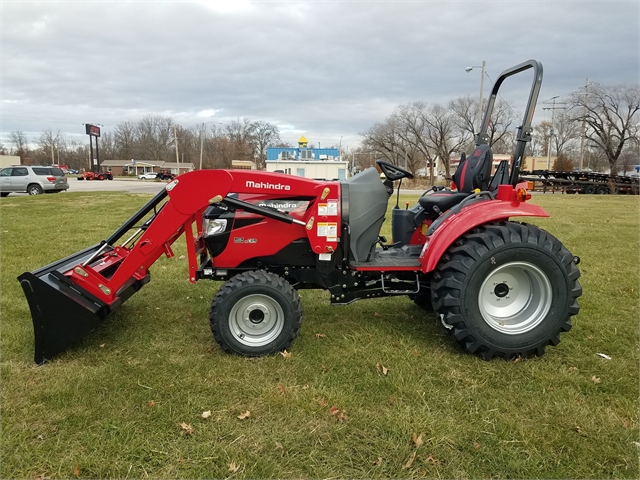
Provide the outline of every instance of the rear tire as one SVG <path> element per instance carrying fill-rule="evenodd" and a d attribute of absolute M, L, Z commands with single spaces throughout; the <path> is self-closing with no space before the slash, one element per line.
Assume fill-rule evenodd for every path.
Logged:
<path fill-rule="evenodd" d="M 296 337 L 301 326 L 302 314 L 299 296 L 289 283 L 278 275 L 262 270 L 240 273 L 229 280 L 219 289 L 212 302 L 210 310 L 210 326 L 215 339 L 225 352 L 252 357 L 272 354 L 288 348 Z"/>
<path fill-rule="evenodd" d="M 38 195 L 43 193 L 42 189 L 39 185 L 35 184 L 30 184 L 27 188 L 27 193 L 30 195 Z"/>
<path fill-rule="evenodd" d="M 443 256 L 433 276 L 432 287 L 434 308 L 454 337 L 466 351 L 477 354 L 487 360 L 496 357 L 508 358 L 544 354 L 546 345 L 558 345 L 561 332 L 571 329 L 571 317 L 579 312 L 578 297 L 583 293 L 578 280 L 580 273 L 570 252 L 552 235 L 531 225 L 508 222 L 499 222 L 480 226 L 460 237 Z"/>
<path fill-rule="evenodd" d="M 595 191 L 595 186 L 591 185 L 589 185 L 585 187 L 584 192 L 586 194 L 594 194 L 596 190 Z"/>
<path fill-rule="evenodd" d="M 9 195 L 9 192 L 0 192 L 0 197 L 4 198 L 5 197 Z"/>

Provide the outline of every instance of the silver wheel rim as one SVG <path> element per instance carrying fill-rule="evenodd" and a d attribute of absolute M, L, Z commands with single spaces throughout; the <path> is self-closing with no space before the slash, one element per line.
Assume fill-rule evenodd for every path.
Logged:
<path fill-rule="evenodd" d="M 262 347 L 275 340 L 283 330 L 284 322 L 284 312 L 276 300 L 266 295 L 255 294 L 246 296 L 235 304 L 231 310 L 229 317 L 229 326 L 232 336 L 241 344 L 252 347 Z"/>
<path fill-rule="evenodd" d="M 492 271 L 481 286 L 478 299 L 480 311 L 484 320 L 491 328 L 505 334 L 514 335 L 529 332 L 542 322 L 550 310 L 552 294 L 551 284 L 546 274 L 536 266 L 527 262 L 512 262 L 501 266 Z"/>
<path fill-rule="evenodd" d="M 30 187 L 29 190 L 29 195 L 38 195 L 40 192 L 38 188 L 36 187 Z"/>

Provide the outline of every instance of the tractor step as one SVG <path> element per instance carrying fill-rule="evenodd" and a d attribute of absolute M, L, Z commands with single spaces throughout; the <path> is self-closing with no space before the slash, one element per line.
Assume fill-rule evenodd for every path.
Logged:
<path fill-rule="evenodd" d="M 372 253 L 371 257 L 368 261 L 350 262 L 350 267 L 360 270 L 382 270 L 384 271 L 397 269 L 400 270 L 420 270 L 421 266 L 419 255 L 423 246 L 406 245 L 401 248 L 392 248 L 384 249 L 378 248 Z"/>

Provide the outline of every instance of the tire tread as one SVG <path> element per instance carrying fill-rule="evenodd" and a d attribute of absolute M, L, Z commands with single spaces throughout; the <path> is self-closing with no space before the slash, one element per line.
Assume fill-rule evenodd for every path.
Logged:
<path fill-rule="evenodd" d="M 556 237 L 545 231 L 529 224 L 503 221 L 484 225 L 473 229 L 456 240 L 442 258 L 434 273 L 431 288 L 433 305 L 437 313 L 442 315 L 445 322 L 452 327 L 450 333 L 466 352 L 477 354 L 487 360 L 496 357 L 507 359 L 518 356 L 525 357 L 533 355 L 543 356 L 546 345 L 557 345 L 560 340 L 560 333 L 571 330 L 571 317 L 578 314 L 580 308 L 577 299 L 582 295 L 582 289 L 578 280 L 580 272 L 574 262 L 571 254 Z M 552 254 L 562 266 L 569 281 L 567 317 L 559 322 L 553 332 L 535 344 L 525 349 L 498 348 L 486 344 L 475 338 L 467 327 L 461 311 L 462 306 L 467 299 L 463 298 L 463 284 L 466 274 L 482 256 L 506 244 L 537 245 Z"/>
<path fill-rule="evenodd" d="M 232 354 L 241 354 L 245 356 L 260 356 L 284 350 L 289 347 L 298 335 L 302 322 L 302 309 L 299 296 L 288 281 L 273 273 L 262 270 L 244 272 L 233 277 L 223 284 L 214 297 L 209 310 L 210 326 L 215 340 L 225 352 Z M 240 353 L 233 349 L 226 341 L 220 331 L 219 324 L 215 319 L 219 317 L 224 306 L 233 293 L 247 285 L 251 286 L 256 285 L 269 286 L 277 290 L 289 300 L 293 311 L 294 322 L 285 341 L 276 349 L 267 353 Z"/>

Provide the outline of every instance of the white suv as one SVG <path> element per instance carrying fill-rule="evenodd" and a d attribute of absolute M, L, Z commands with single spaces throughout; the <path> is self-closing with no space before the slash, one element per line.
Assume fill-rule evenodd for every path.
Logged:
<path fill-rule="evenodd" d="M 57 167 L 25 165 L 2 168 L 0 171 L 0 197 L 6 197 L 9 193 L 16 192 L 25 192 L 31 195 L 36 195 L 44 193 L 51 193 L 63 191 L 69 188 L 65 175 L 62 169 Z"/>
<path fill-rule="evenodd" d="M 155 172 L 145 172 L 147 173 L 140 174 L 138 175 L 138 179 L 144 180 L 149 179 L 155 180 L 157 177 L 157 173 Z"/>

